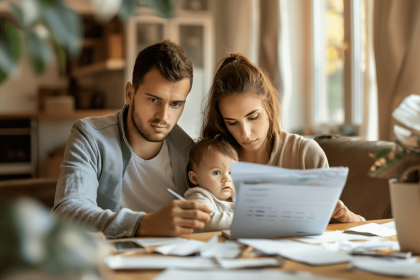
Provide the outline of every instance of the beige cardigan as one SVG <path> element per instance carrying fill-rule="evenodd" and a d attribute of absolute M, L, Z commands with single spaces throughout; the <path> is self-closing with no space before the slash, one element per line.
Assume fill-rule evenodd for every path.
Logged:
<path fill-rule="evenodd" d="M 287 133 L 282 131 L 278 134 L 275 134 L 272 152 L 271 153 L 270 158 L 267 164 L 269 165 L 292 169 L 306 169 L 325 168 L 329 168 L 328 160 L 324 152 L 317 142 L 311 139 L 305 138 L 299 135 Z M 363 217 L 356 214 L 363 222 L 367 220 Z M 333 218 L 331 222 L 335 222 Z"/>
<path fill-rule="evenodd" d="M 324 152 L 317 142 L 313 140 L 305 138 L 299 135 L 287 133 L 282 131 L 279 134 L 275 134 L 273 146 L 268 165 L 291 169 L 304 169 L 325 168 L 329 167 L 327 158 Z"/>

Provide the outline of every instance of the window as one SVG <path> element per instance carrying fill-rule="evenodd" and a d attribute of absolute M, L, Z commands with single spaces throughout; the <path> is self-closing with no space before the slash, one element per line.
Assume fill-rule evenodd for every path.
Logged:
<path fill-rule="evenodd" d="M 362 107 L 363 75 L 366 67 L 364 47 L 366 34 L 365 21 L 365 0 L 312 0 L 313 26 L 313 121 L 314 125 L 326 125 L 330 127 L 344 124 L 357 129 L 362 124 Z"/>

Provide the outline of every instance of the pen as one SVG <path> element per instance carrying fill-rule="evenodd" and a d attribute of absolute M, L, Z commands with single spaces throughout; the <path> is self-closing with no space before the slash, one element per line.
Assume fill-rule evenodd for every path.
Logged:
<path fill-rule="evenodd" d="M 171 193 L 173 195 L 180 200 L 184 201 L 187 200 L 172 190 L 168 188 L 167 187 L 167 191 Z"/>

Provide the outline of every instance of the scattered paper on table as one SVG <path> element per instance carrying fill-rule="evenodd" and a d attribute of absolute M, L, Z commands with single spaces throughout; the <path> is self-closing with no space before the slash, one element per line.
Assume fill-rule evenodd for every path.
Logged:
<path fill-rule="evenodd" d="M 184 242 L 188 240 L 181 238 L 175 237 L 173 238 L 153 238 L 137 239 L 133 241 L 144 247 L 153 246 L 157 246 L 182 242 Z"/>
<path fill-rule="evenodd" d="M 310 244 L 321 244 L 325 242 L 333 242 L 341 240 L 369 240 L 377 238 L 378 237 L 365 236 L 358 234 L 347 234 L 342 232 L 344 231 L 337 231 L 333 232 L 325 232 L 324 234 L 320 235 L 312 236 L 308 236 L 305 238 L 296 239 L 299 241 Z"/>
<path fill-rule="evenodd" d="M 178 243 L 161 246 L 155 249 L 154 251 L 160 253 L 164 255 L 169 255 L 186 256 L 200 252 L 201 250 L 206 244 L 205 242 L 194 240 L 186 240 L 188 241 Z"/>
<path fill-rule="evenodd" d="M 395 241 L 383 240 L 371 240 L 364 242 L 351 242 L 347 240 L 341 240 L 331 243 L 324 243 L 323 246 L 326 250 L 337 252 L 366 252 L 371 251 L 388 249 L 391 251 L 399 251 L 400 249 L 399 243 Z"/>
<path fill-rule="evenodd" d="M 364 258 L 357 260 L 353 261 L 349 266 L 351 268 L 355 268 L 369 272 L 377 274 L 400 277 L 420 277 L 420 263 L 411 263 L 410 261 L 400 260 L 386 260 L 370 258 Z"/>
<path fill-rule="evenodd" d="M 276 241 L 272 240 L 248 239 L 239 239 L 238 241 L 254 248 L 267 254 L 276 254 L 295 261 L 312 265 L 329 265 L 348 262 L 351 261 L 351 256 L 327 250 L 323 247 L 304 244 L 287 240 L 280 240 Z"/>
<path fill-rule="evenodd" d="M 116 270 L 127 269 L 165 269 L 170 268 L 193 269 L 209 269 L 220 268 L 220 266 L 215 260 L 211 259 L 196 257 L 129 257 L 111 256 L 104 260 L 108 266 L 112 269 Z"/>
<path fill-rule="evenodd" d="M 157 276 L 154 280 L 171 280 L 175 279 L 190 280 L 212 280 L 216 279 L 221 280 L 253 280 L 257 279 L 272 280 L 276 280 L 280 279 L 285 280 L 334 280 L 333 278 L 329 278 L 312 274 L 308 272 L 290 272 L 282 271 L 277 269 L 273 269 L 255 270 L 257 269 L 241 270 L 232 271 L 226 270 L 215 270 L 207 271 L 204 273 L 201 271 L 195 271 L 172 269 L 168 269 L 163 272 Z"/>
<path fill-rule="evenodd" d="M 374 223 L 371 223 L 363 225 L 354 227 L 346 230 L 345 233 L 359 234 L 372 235 L 386 237 L 393 236 L 397 234 L 395 229 L 393 229 Z"/>
<path fill-rule="evenodd" d="M 388 228 L 392 229 L 396 229 L 395 221 L 391 221 L 393 222 L 390 222 L 382 224 L 381 225 Z"/>
<path fill-rule="evenodd" d="M 256 267 L 275 266 L 280 267 L 284 262 L 285 261 L 281 258 L 269 258 L 247 259 L 228 259 L 216 258 L 217 262 L 221 265 L 222 268 L 227 269 L 234 269 L 252 267 Z"/>
<path fill-rule="evenodd" d="M 236 258 L 240 253 L 243 246 L 243 245 L 236 242 L 231 241 L 227 241 L 223 243 L 218 243 L 214 245 L 214 246 L 201 251 L 201 257 L 210 258 L 214 257 L 225 258 Z"/>

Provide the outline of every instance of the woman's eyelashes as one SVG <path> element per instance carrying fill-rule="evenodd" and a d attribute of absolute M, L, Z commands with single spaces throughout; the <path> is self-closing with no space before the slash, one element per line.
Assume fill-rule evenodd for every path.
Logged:
<path fill-rule="evenodd" d="M 248 120 L 253 121 L 258 119 L 259 115 L 257 115 L 253 117 L 249 117 Z M 236 121 L 234 122 L 228 122 L 228 123 L 230 126 L 235 125 L 239 122 Z"/>

